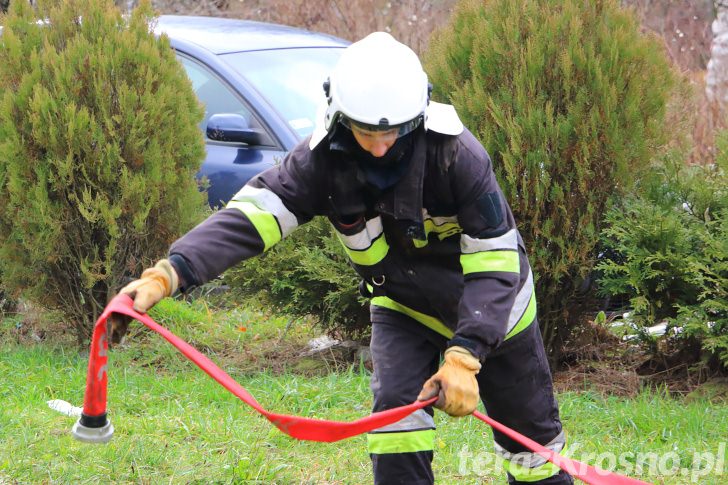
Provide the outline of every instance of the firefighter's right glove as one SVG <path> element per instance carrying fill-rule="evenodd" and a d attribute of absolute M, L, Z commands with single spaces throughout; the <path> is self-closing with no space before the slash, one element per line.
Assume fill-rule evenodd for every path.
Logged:
<path fill-rule="evenodd" d="M 163 298 L 171 295 L 178 289 L 179 281 L 177 273 L 167 259 L 161 259 L 154 267 L 146 269 L 142 274 L 140 278 L 126 285 L 119 293 L 127 295 L 133 299 L 133 309 L 140 313 L 145 313 Z M 131 318 L 120 314 L 112 314 L 109 319 L 110 325 L 109 331 L 111 343 L 117 344 L 121 341 L 127 330 Z"/>
<path fill-rule="evenodd" d="M 447 349 L 445 353 L 445 362 L 436 374 L 431 377 L 424 385 L 417 399 L 423 401 L 439 396 L 434 406 L 453 416 L 463 416 L 471 414 L 476 408 L 479 398 L 478 384 L 475 375 L 481 370 L 481 365 L 477 358 L 464 347 L 454 346 Z"/>

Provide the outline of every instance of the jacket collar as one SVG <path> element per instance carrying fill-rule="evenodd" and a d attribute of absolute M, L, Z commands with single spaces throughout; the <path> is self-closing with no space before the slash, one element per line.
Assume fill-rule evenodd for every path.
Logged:
<path fill-rule="evenodd" d="M 424 226 L 422 209 L 423 205 L 423 191 L 426 162 L 426 133 L 423 128 L 419 128 L 412 134 L 415 138 L 410 155 L 411 159 L 407 170 L 401 179 L 390 189 L 383 192 L 375 206 L 378 212 L 387 214 L 399 220 L 412 222 L 407 230 L 409 236 L 424 240 Z M 335 136 L 329 143 L 329 151 L 347 153 L 348 148 L 345 144 L 337 141 Z"/>
<path fill-rule="evenodd" d="M 415 139 L 411 154 L 411 159 L 408 170 L 393 188 L 383 194 L 377 207 L 380 212 L 386 213 L 398 220 L 408 221 L 412 223 L 407 230 L 408 236 L 424 240 L 423 203 L 423 191 L 426 162 L 426 132 L 419 128 L 415 134 Z"/>

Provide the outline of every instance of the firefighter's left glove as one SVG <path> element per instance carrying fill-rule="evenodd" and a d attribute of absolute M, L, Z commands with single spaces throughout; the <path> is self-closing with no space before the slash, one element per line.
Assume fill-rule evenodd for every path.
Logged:
<path fill-rule="evenodd" d="M 154 267 L 146 269 L 142 274 L 140 278 L 126 285 L 119 293 L 127 295 L 133 299 L 133 309 L 140 313 L 145 313 L 163 298 L 171 295 L 178 289 L 179 278 L 174 268 L 167 259 L 161 259 Z M 109 319 L 110 323 L 110 342 L 119 343 L 126 332 L 130 318 L 119 314 L 112 314 Z"/>
<path fill-rule="evenodd" d="M 479 398 L 478 384 L 475 376 L 481 370 L 481 365 L 477 358 L 465 348 L 454 345 L 446 350 L 444 363 L 436 374 L 426 381 L 417 399 L 423 401 L 439 396 L 434 406 L 453 416 L 463 416 L 471 414 L 476 408 Z"/>

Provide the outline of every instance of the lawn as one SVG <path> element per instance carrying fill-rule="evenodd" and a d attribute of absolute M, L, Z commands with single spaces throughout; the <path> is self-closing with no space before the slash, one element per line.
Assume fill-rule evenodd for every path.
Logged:
<path fill-rule="evenodd" d="M 162 338 L 136 330 L 125 346 L 110 351 L 109 388 L 109 414 L 117 432 L 107 445 L 86 445 L 71 438 L 70 429 L 75 420 L 47 408 L 46 401 L 59 398 L 80 406 L 83 400 L 87 353 L 51 337 L 33 345 L 11 337 L 19 322 L 5 320 L 0 333 L 0 444 L 0 482 L 43 482 L 94 483 L 98 482 L 185 483 L 368 483 L 372 481 L 364 436 L 330 444 L 299 442 L 285 436 L 180 355 Z M 707 401 L 677 399 L 658 391 L 645 391 L 633 398 L 604 397 L 590 390 L 560 393 L 559 399 L 572 457 L 656 483 L 726 483 L 726 438 L 728 434 L 728 406 Z M 367 414 L 371 401 L 368 388 L 369 373 L 362 366 L 320 375 L 302 375 L 273 362 L 295 342 L 305 340 L 311 331 L 301 324 L 284 333 L 288 320 L 257 313 L 208 311 L 203 305 L 174 302 L 162 305 L 154 317 L 206 352 L 271 411 L 348 421 Z M 492 454 L 490 429 L 473 418 L 454 419 L 437 412 L 438 433 L 434 466 L 439 483 L 504 483 L 501 467 Z"/>

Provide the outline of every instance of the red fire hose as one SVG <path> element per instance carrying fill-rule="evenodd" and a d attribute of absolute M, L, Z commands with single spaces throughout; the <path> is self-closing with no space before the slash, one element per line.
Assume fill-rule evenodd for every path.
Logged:
<path fill-rule="evenodd" d="M 261 414 L 283 432 L 297 439 L 326 442 L 334 442 L 370 431 L 398 421 L 415 411 L 432 404 L 436 398 L 380 412 L 349 422 L 332 421 L 273 413 L 263 408 L 252 395 L 210 360 L 183 340 L 155 322 L 147 314 L 140 314 L 133 310 L 131 298 L 125 295 L 118 295 L 107 306 L 95 325 L 91 345 L 83 412 L 72 431 L 75 438 L 85 442 L 100 443 L 109 441 L 113 435 L 113 428 L 106 415 L 107 387 L 108 344 L 106 334 L 106 321 L 111 313 L 124 314 L 139 321 L 162 336 L 199 367 L 228 390 Z M 573 476 L 593 485 L 628 485 L 647 484 L 641 481 L 596 468 L 560 455 L 475 410 L 473 415 Z"/>

